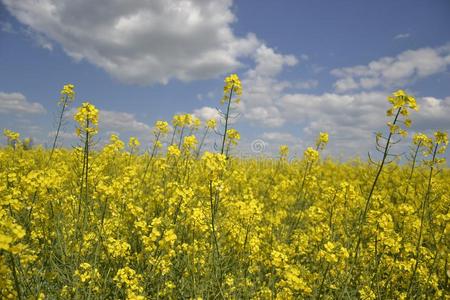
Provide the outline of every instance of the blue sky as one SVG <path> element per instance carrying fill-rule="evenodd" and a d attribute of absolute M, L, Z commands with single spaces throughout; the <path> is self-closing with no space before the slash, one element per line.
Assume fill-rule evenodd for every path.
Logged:
<path fill-rule="evenodd" d="M 330 132 L 329 153 L 339 157 L 362 156 L 373 147 L 373 132 L 384 129 L 387 94 L 401 87 L 416 96 L 422 109 L 413 116 L 413 131 L 450 130 L 450 2 L 446 0 L 422 1 L 267 1 L 106 1 L 66 1 L 0 0 L 0 128 L 10 128 L 41 143 L 49 143 L 60 88 L 66 83 L 74 83 L 77 94 L 74 107 L 88 99 L 104 112 L 100 119 L 102 133 L 118 132 L 125 139 L 133 134 L 148 143 L 152 124 L 159 119 L 170 120 L 174 113 L 193 113 L 204 119 L 214 117 L 214 108 L 219 105 L 224 76 L 235 72 L 242 78 L 244 91 L 239 109 L 240 117 L 233 126 L 242 133 L 240 152 L 252 152 L 251 146 L 256 140 L 264 142 L 266 154 L 274 153 L 280 144 L 289 144 L 294 152 L 301 152 L 321 130 Z M 74 144 L 72 123 L 68 122 L 64 139 L 66 145 Z"/>

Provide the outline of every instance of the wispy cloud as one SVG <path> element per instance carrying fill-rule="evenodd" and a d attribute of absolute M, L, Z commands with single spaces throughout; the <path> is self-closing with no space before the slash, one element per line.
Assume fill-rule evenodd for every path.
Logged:
<path fill-rule="evenodd" d="M 395 39 L 405 39 L 410 37 L 412 35 L 409 33 L 399 33 L 401 34 L 397 34 L 394 38 Z"/>
<path fill-rule="evenodd" d="M 11 23 L 3 21 L 0 21 L 0 31 L 8 33 L 15 33 L 15 31 Z"/>
<path fill-rule="evenodd" d="M 32 31 L 31 29 L 27 28 L 22 28 L 21 31 L 37 46 L 47 50 L 52 51 L 53 49 L 53 45 L 52 43 L 45 35 L 38 32 Z"/>
<path fill-rule="evenodd" d="M 319 81 L 317 80 L 307 80 L 305 81 L 301 81 L 294 84 L 293 87 L 298 89 L 302 89 L 306 90 L 307 89 L 311 89 L 315 88 L 319 85 Z"/>

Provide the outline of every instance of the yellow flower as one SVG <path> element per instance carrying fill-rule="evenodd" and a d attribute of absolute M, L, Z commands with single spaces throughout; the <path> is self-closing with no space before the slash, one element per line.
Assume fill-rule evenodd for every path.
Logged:
<path fill-rule="evenodd" d="M 180 156 L 181 152 L 177 145 L 170 145 L 167 149 L 167 154 L 168 156 L 172 156 L 176 157 Z"/>
<path fill-rule="evenodd" d="M 221 102 L 224 103 L 232 100 L 229 98 L 231 97 L 233 93 L 238 96 L 235 100 L 236 103 L 239 103 L 240 99 L 239 96 L 242 95 L 242 89 L 241 82 L 237 74 L 232 74 L 225 78 L 224 83 L 225 81 L 224 91 L 224 95 Z"/>
<path fill-rule="evenodd" d="M 163 121 L 156 121 L 155 126 L 155 130 L 156 132 L 160 132 L 161 134 L 165 134 L 169 132 L 169 124 L 167 122 Z"/>
<path fill-rule="evenodd" d="M 168 244 L 173 245 L 173 244 L 176 240 L 177 239 L 177 235 L 175 233 L 173 229 L 169 229 L 171 230 L 167 230 L 164 234 L 163 240 Z"/>
<path fill-rule="evenodd" d="M 173 120 L 172 118 L 172 123 L 174 127 L 182 127 L 184 122 L 183 121 L 183 116 L 181 115 L 174 115 Z"/>
<path fill-rule="evenodd" d="M 216 179 L 218 175 L 218 174 L 225 169 L 226 163 L 226 156 L 222 154 L 217 154 L 209 152 L 205 152 L 202 157 L 202 160 L 205 164 L 206 169 L 208 170 L 211 176 L 210 180 L 211 179 Z"/>
<path fill-rule="evenodd" d="M 194 129 L 198 129 L 201 125 L 201 121 L 200 119 L 196 117 L 192 117 L 192 128 Z"/>
<path fill-rule="evenodd" d="M 418 106 L 417 105 L 416 100 L 412 95 L 408 95 L 405 91 L 401 90 L 399 90 L 395 92 L 394 91 L 393 96 L 388 96 L 388 101 L 393 105 L 392 109 L 398 109 L 403 107 L 405 108 L 407 107 L 411 109 L 418 110 Z M 401 114 L 408 114 L 408 112 L 406 111 Z M 388 116 L 389 114 L 389 109 L 388 111 Z"/>
<path fill-rule="evenodd" d="M 194 149 L 197 144 L 198 143 L 196 138 L 195 135 L 192 135 L 184 137 L 183 146 L 184 149 Z"/>
<path fill-rule="evenodd" d="M 323 149 L 328 142 L 329 138 L 329 137 L 328 133 L 324 132 L 320 132 L 318 137 L 316 141 L 316 147 L 319 149 Z"/>
<path fill-rule="evenodd" d="M 172 122 L 175 127 L 181 127 L 188 126 L 192 124 L 194 120 L 193 121 L 193 116 L 190 114 L 184 114 L 180 115 L 175 115 L 173 118 Z"/>
<path fill-rule="evenodd" d="M 375 293 L 373 292 L 369 286 L 364 286 L 363 288 L 359 289 L 360 299 L 363 300 L 373 300 L 377 298 Z"/>
<path fill-rule="evenodd" d="M 20 134 L 16 132 L 12 131 L 8 129 L 4 129 L 3 133 L 4 135 L 8 140 L 8 142 L 18 142 L 20 137 Z"/>
<path fill-rule="evenodd" d="M 419 145 L 420 144 L 424 146 L 430 145 L 432 141 L 428 136 L 422 133 L 415 133 L 413 137 L 413 142 L 415 145 Z"/>
<path fill-rule="evenodd" d="M 287 157 L 289 153 L 289 147 L 286 145 L 281 145 L 279 148 L 279 152 L 281 157 Z"/>
<path fill-rule="evenodd" d="M 79 137 L 83 131 L 90 134 L 96 134 L 98 130 L 98 110 L 92 103 L 84 102 L 78 109 L 74 116 L 74 120 L 78 123 L 79 127 L 78 127 L 76 132 Z"/>
<path fill-rule="evenodd" d="M 240 140 L 240 136 L 239 132 L 235 129 L 232 128 L 227 130 L 227 137 L 231 144 L 236 145 L 238 140 Z"/>
<path fill-rule="evenodd" d="M 115 281 L 118 287 L 126 289 L 127 293 L 127 298 L 132 299 L 142 299 L 141 297 L 137 297 L 136 293 L 138 294 L 143 292 L 143 288 L 140 284 L 142 277 L 141 275 L 137 274 L 135 270 L 127 266 L 122 268 L 117 271 L 116 275 L 113 280 Z"/>
<path fill-rule="evenodd" d="M 216 128 L 217 124 L 217 123 L 216 119 L 211 119 L 209 120 L 208 120 L 206 124 L 208 125 L 206 126 L 210 129 L 212 129 Z"/>
<path fill-rule="evenodd" d="M 319 152 L 311 147 L 308 147 L 304 152 L 304 156 L 307 161 L 312 162 L 317 161 L 319 158 Z"/>
<path fill-rule="evenodd" d="M 120 140 L 119 136 L 115 134 L 111 134 L 110 139 L 110 143 L 116 150 L 120 150 L 124 148 L 125 144 Z"/>
<path fill-rule="evenodd" d="M 135 149 L 139 147 L 140 145 L 140 144 L 139 140 L 135 137 L 130 137 L 128 144 L 131 149 Z"/>
<path fill-rule="evenodd" d="M 65 84 L 60 92 L 61 96 L 61 98 L 58 104 L 63 104 L 66 98 L 66 96 L 68 101 L 73 101 L 75 96 L 74 85 L 72 84 L 66 84 L 66 86 Z"/>
<path fill-rule="evenodd" d="M 448 134 L 445 132 L 440 131 L 436 131 L 434 134 L 437 145 L 438 144 L 448 145 Z"/>

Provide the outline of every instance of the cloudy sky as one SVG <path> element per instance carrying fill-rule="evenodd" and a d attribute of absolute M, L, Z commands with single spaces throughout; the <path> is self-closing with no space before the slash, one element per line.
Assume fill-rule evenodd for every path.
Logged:
<path fill-rule="evenodd" d="M 223 79 L 227 74 L 236 73 L 241 77 L 244 91 L 239 109 L 240 116 L 233 125 L 242 133 L 241 152 L 248 153 L 255 141 L 264 142 L 263 153 L 270 154 L 281 144 L 289 144 L 295 152 L 301 152 L 320 131 L 328 131 L 330 135 L 329 153 L 337 157 L 362 156 L 374 145 L 373 132 L 385 129 L 387 103 L 386 96 L 400 87 L 417 97 L 421 110 L 413 115 L 413 131 L 450 130 L 450 1 L 446 0 L 321 1 L 291 0 L 276 1 L 262 0 L 199 0 L 185 1 L 163 0 L 57 0 L 0 0 L 0 128 L 10 128 L 47 145 L 53 130 L 58 92 L 64 83 L 74 83 L 77 94 L 74 107 L 85 101 L 93 102 L 101 111 L 100 126 L 103 134 L 118 132 L 125 139 L 132 135 L 148 142 L 152 125 L 158 119 L 170 120 L 175 113 L 193 113 L 203 119 L 214 117 L 222 95 Z M 74 144 L 72 123 L 68 122 L 65 128 L 64 141 L 66 145 Z"/>

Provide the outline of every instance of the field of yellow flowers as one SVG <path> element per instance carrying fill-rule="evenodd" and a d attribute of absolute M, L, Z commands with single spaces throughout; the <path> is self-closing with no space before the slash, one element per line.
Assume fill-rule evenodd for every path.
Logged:
<path fill-rule="evenodd" d="M 241 136 L 229 124 L 228 119 L 242 92 L 238 76 L 232 75 L 225 80 L 221 127 L 214 119 L 202 124 L 192 115 L 176 115 L 171 123 L 156 121 L 153 133 L 154 139 L 148 149 L 133 137 L 126 143 L 113 134 L 108 144 L 101 149 L 94 144 L 99 122 L 97 109 L 90 103 L 82 103 L 74 117 L 81 146 L 71 149 L 58 148 L 57 141 L 61 128 L 59 122 L 52 148 L 31 147 L 12 130 L 4 130 L 9 145 L 0 149 L 0 299 L 415 299 L 450 299 L 450 171 L 445 165 L 443 155 L 448 142 L 447 134 L 439 131 L 433 135 L 415 134 L 412 140 L 410 158 L 407 163 L 398 164 L 392 149 L 399 140 L 405 138 L 410 124 L 409 111 L 417 108 L 414 98 L 401 90 L 389 96 L 386 133 L 377 133 L 375 143 L 380 159 L 371 158 L 367 163 L 356 159 L 342 164 L 320 156 L 328 141 L 328 134 L 319 132 L 316 144 L 306 149 L 303 157 L 289 159 L 289 148 L 281 145 L 279 159 L 244 159 L 229 155 Z M 74 100 L 74 87 L 67 84 L 61 92 L 60 122 Z M 221 147 L 214 151 L 202 151 L 205 136 L 218 133 Z"/>

